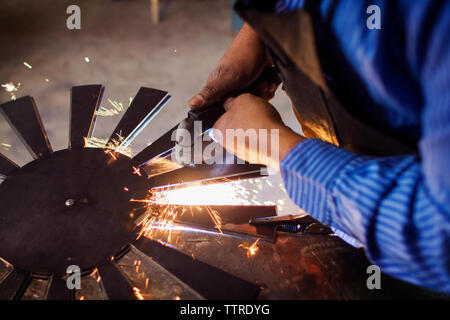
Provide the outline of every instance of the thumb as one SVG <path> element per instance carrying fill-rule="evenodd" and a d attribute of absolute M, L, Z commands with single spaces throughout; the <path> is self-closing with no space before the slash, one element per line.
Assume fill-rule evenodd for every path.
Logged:
<path fill-rule="evenodd" d="M 227 93 L 233 90 L 232 81 L 228 81 L 229 79 L 222 77 L 218 77 L 211 81 L 206 84 L 201 91 L 189 100 L 189 104 L 191 109 L 197 109 L 205 107 L 217 101 L 223 97 Z"/>

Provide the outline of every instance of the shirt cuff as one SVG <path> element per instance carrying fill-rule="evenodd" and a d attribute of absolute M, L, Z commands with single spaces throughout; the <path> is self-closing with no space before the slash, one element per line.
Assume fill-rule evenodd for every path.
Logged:
<path fill-rule="evenodd" d="M 280 164 L 280 169 L 287 192 L 293 201 L 300 207 L 313 217 L 325 224 L 332 226 L 336 206 L 333 194 L 334 185 L 338 178 L 340 173 L 350 161 L 358 157 L 356 154 L 318 139 L 305 139 L 294 147 L 283 159 Z"/>

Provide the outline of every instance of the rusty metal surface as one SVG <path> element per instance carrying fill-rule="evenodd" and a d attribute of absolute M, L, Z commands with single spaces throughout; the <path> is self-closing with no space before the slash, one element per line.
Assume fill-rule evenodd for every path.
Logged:
<path fill-rule="evenodd" d="M 149 239 L 141 237 L 136 243 L 136 247 L 176 277 L 180 279 L 199 294 L 206 299 L 251 299 L 256 296 L 259 287 L 253 282 L 244 280 L 229 273 L 223 270 L 222 266 L 214 266 L 202 261 L 196 259 L 192 259 L 193 256 L 184 254 L 176 249 Z"/>
<path fill-rule="evenodd" d="M 0 284 L 0 300 L 16 300 L 20 298 L 28 285 L 31 278 L 29 274 L 25 273 L 15 270 L 13 270 Z"/>
<path fill-rule="evenodd" d="M 21 300 L 46 300 L 51 281 L 51 277 L 45 276 L 32 276 L 30 281 L 26 289 L 21 298 Z"/>
<path fill-rule="evenodd" d="M 383 290 L 367 290 L 366 281 L 368 276 L 366 270 L 369 263 L 362 250 L 353 248 L 337 237 L 328 235 L 294 234 L 281 233 L 278 237 L 276 244 L 261 240 L 257 243 L 258 249 L 255 255 L 249 256 L 244 244 L 252 244 L 257 239 L 198 232 L 181 232 L 175 236 L 179 238 L 175 246 L 184 253 L 209 264 L 262 287 L 257 299 L 379 299 L 430 298 L 435 299 L 439 295 L 392 278 L 386 275 L 382 275 Z"/>
<path fill-rule="evenodd" d="M 158 299 L 159 300 L 200 300 L 204 299 L 203 297 L 187 285 L 180 279 L 176 277 L 155 261 L 143 253 L 133 246 L 131 246 L 130 251 L 116 262 L 119 268 L 135 289 L 139 291 L 143 299 L 150 300 Z"/>

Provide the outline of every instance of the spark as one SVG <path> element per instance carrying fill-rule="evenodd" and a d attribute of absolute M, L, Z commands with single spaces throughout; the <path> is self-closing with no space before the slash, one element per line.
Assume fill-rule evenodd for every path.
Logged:
<path fill-rule="evenodd" d="M 126 187 L 124 187 L 124 190 L 128 192 L 130 190 Z"/>
<path fill-rule="evenodd" d="M 216 229 L 222 232 L 222 219 L 219 212 L 213 209 L 209 206 L 216 205 L 276 205 L 269 201 L 259 201 L 253 198 L 253 193 L 260 194 L 261 179 L 257 179 L 248 179 L 244 184 L 242 180 L 226 181 L 218 183 L 199 183 L 189 184 L 189 187 L 169 188 L 160 188 L 149 191 L 149 196 L 144 199 L 132 199 L 129 201 L 143 203 L 147 208 L 147 212 L 139 218 L 136 223 L 141 229 L 138 238 L 142 236 L 154 239 L 162 236 L 166 236 L 169 243 L 173 240 L 173 236 L 178 229 L 174 224 L 177 218 L 184 214 L 194 214 L 194 210 L 186 210 L 185 206 L 198 206 L 199 210 L 195 210 L 195 214 L 207 214 L 213 222 Z M 256 253 L 257 249 L 257 243 L 252 246 L 248 245 L 250 251 Z M 201 210 L 204 206 L 205 210 Z"/>
<path fill-rule="evenodd" d="M 159 209 L 152 210 L 155 208 L 148 206 L 146 212 L 137 224 L 142 229 L 138 235 L 138 239 L 143 236 L 153 239 L 158 235 L 162 236 L 165 235 L 167 236 L 167 241 L 171 242 L 172 238 L 172 234 L 174 222 L 175 218 L 176 220 L 177 213 L 174 206 L 168 205 Z M 135 200 L 133 199 L 129 201 L 140 202 L 146 202 L 146 200 Z"/>
<path fill-rule="evenodd" d="M 139 268 L 141 264 L 141 263 L 140 259 L 139 261 L 135 261 L 136 271 L 137 274 L 139 272 Z"/>
<path fill-rule="evenodd" d="M 145 284 L 145 288 L 148 288 L 149 280 L 149 278 L 146 278 Z"/>
<path fill-rule="evenodd" d="M 105 146 L 107 143 L 109 139 L 98 138 L 94 137 L 84 137 L 84 143 L 85 141 L 84 147 L 87 148 L 105 148 Z"/>
<path fill-rule="evenodd" d="M 137 168 L 133 166 L 132 169 L 133 167 L 133 174 L 137 174 L 138 176 L 142 176 L 141 171 L 140 173 L 140 168 Z"/>
<path fill-rule="evenodd" d="M 136 297 L 140 300 L 144 300 L 144 298 L 141 293 L 140 289 L 136 288 L 138 287 L 133 287 L 133 290 Z"/>
<path fill-rule="evenodd" d="M 209 182 L 205 181 L 181 185 L 176 188 L 170 188 L 166 187 L 161 189 L 155 188 L 155 191 L 160 192 L 154 199 L 157 204 L 162 197 L 161 202 L 177 205 L 215 205 L 258 206 L 262 205 L 269 206 L 276 206 L 278 214 L 291 213 L 295 208 L 289 198 L 282 183 L 275 182 L 271 181 L 269 177 L 259 177 L 257 178 L 234 180 L 220 179 Z M 146 166 L 144 171 L 149 174 L 151 166 Z"/>
<path fill-rule="evenodd" d="M 23 62 L 23 63 L 27 68 L 32 69 L 32 66 L 27 62 Z"/>
<path fill-rule="evenodd" d="M 181 299 L 178 295 L 177 297 L 176 295 L 175 300 L 181 300 Z"/>
<path fill-rule="evenodd" d="M 7 268 L 9 268 L 13 266 L 5 260 L 0 257 L 0 263 L 2 264 Z"/>
<path fill-rule="evenodd" d="M 149 189 L 149 195 L 147 199 L 131 199 L 130 202 L 138 202 L 146 204 L 147 208 L 146 213 L 137 219 L 136 223 L 141 229 L 138 235 L 138 239 L 143 236 L 153 239 L 163 236 L 166 236 L 168 244 L 173 241 L 173 231 L 180 231 L 174 224 L 178 216 L 188 213 L 185 208 L 181 205 L 176 205 L 172 204 L 165 199 L 161 198 L 156 199 L 158 192 Z M 207 214 L 214 224 L 215 228 L 221 232 L 222 223 L 222 219 L 219 212 L 206 205 L 204 211 L 200 209 L 196 214 Z M 192 210 L 189 213 L 194 214 Z M 192 231 L 196 229 L 188 229 Z"/>
<path fill-rule="evenodd" d="M 0 146 L 7 151 L 11 148 L 11 145 L 9 144 L 4 143 L 0 143 Z"/>
<path fill-rule="evenodd" d="M 105 153 L 110 155 L 115 161 L 118 158 L 114 154 L 120 153 L 131 158 L 135 155 L 135 152 L 131 147 L 123 148 L 121 146 L 125 138 L 118 134 L 117 133 L 117 138 L 109 139 L 92 137 L 88 138 L 89 137 L 84 137 L 85 144 L 84 147 L 87 148 L 97 148 L 104 149 Z"/>
<path fill-rule="evenodd" d="M 154 200 L 156 204 L 167 204 L 167 203 L 179 205 L 249 205 L 262 204 L 249 200 L 250 196 L 250 191 L 239 181 L 227 181 L 229 182 L 207 184 L 201 183 L 194 183 L 189 185 L 189 187 L 178 188 L 158 191 L 155 195 Z"/>
<path fill-rule="evenodd" d="M 130 199 L 131 202 L 137 202 L 146 203 L 150 204 L 154 202 L 152 200 L 140 199 Z"/>
<path fill-rule="evenodd" d="M 244 242 L 244 243 L 238 245 L 238 247 L 242 248 L 246 250 L 247 257 L 249 258 L 252 256 L 256 255 L 257 251 L 258 253 L 259 248 L 257 245 L 260 240 L 259 238 L 251 245 L 250 246 L 248 242 Z"/>
<path fill-rule="evenodd" d="M 165 173 L 181 168 L 183 166 L 179 164 L 174 161 L 161 157 L 156 157 L 147 163 L 146 166 L 145 170 L 149 178 Z"/>
<path fill-rule="evenodd" d="M 84 296 L 82 296 L 78 299 L 81 300 L 86 300 Z"/>
<path fill-rule="evenodd" d="M 110 150 L 108 153 L 111 157 L 113 160 L 117 160 L 117 158 Z"/>
<path fill-rule="evenodd" d="M 17 83 L 17 85 L 16 85 L 12 82 L 11 82 L 0 85 L 4 88 L 5 88 L 5 91 L 9 92 L 12 100 L 16 100 L 16 96 L 15 92 L 17 92 L 21 85 L 21 83 Z"/>
<path fill-rule="evenodd" d="M 2 87 L 4 87 L 6 91 L 10 92 L 12 91 L 16 91 L 17 89 L 13 83 L 11 81 L 10 83 L 2 84 Z"/>
<path fill-rule="evenodd" d="M 142 203 L 147 211 L 136 219 L 135 223 L 140 229 L 137 238 L 142 236 L 157 240 L 162 239 L 169 244 L 178 241 L 179 232 L 198 232 L 199 229 L 182 227 L 176 223 L 183 214 L 197 214 L 208 215 L 217 231 L 222 232 L 222 219 L 219 212 L 211 208 L 211 206 L 226 205 L 237 205 L 246 206 L 263 205 L 280 206 L 284 204 L 284 200 L 267 201 L 263 186 L 270 186 L 275 189 L 273 184 L 264 178 L 259 178 L 240 180 L 229 180 L 221 178 L 210 182 L 200 182 L 177 186 L 161 187 L 149 190 L 149 194 L 146 198 L 129 200 L 133 202 Z M 145 173 L 150 176 L 157 175 L 157 170 L 163 171 L 167 169 L 172 170 L 178 167 L 178 164 L 173 164 L 167 158 L 156 158 L 145 165 Z M 259 239 L 253 243 L 239 246 L 246 249 L 249 257 L 255 255 L 258 250 Z M 160 163 L 162 168 L 157 168 Z"/>
<path fill-rule="evenodd" d="M 98 284 L 101 280 L 101 277 L 100 276 L 97 268 L 96 267 L 90 275 L 91 278 L 95 279 Z"/>
<path fill-rule="evenodd" d="M 86 56 L 84 59 L 86 63 L 89 63 L 90 62 L 90 58 Z"/>
<path fill-rule="evenodd" d="M 47 78 L 44 79 L 46 83 L 47 82 L 51 81 Z"/>
<path fill-rule="evenodd" d="M 109 109 L 102 106 L 96 112 L 97 115 L 100 116 L 106 117 L 110 116 L 114 116 L 117 115 L 125 110 L 122 103 L 108 99 L 108 101 L 112 106 L 112 108 L 109 108 Z"/>

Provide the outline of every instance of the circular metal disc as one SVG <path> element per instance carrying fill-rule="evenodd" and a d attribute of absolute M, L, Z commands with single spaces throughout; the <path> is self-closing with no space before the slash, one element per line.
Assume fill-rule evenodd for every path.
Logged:
<path fill-rule="evenodd" d="M 84 270 L 99 264 L 118 252 L 125 245 L 136 238 L 136 231 L 134 222 L 136 218 L 135 205 L 128 200 L 132 198 L 144 198 L 146 191 L 146 179 L 134 174 L 130 159 L 121 154 L 115 161 L 100 149 L 82 149 L 78 150 L 64 150 L 53 153 L 50 157 L 34 161 L 21 168 L 16 174 L 7 178 L 0 186 L 0 256 L 13 264 L 16 268 L 32 272 L 63 273 L 69 265 L 77 265 Z"/>

